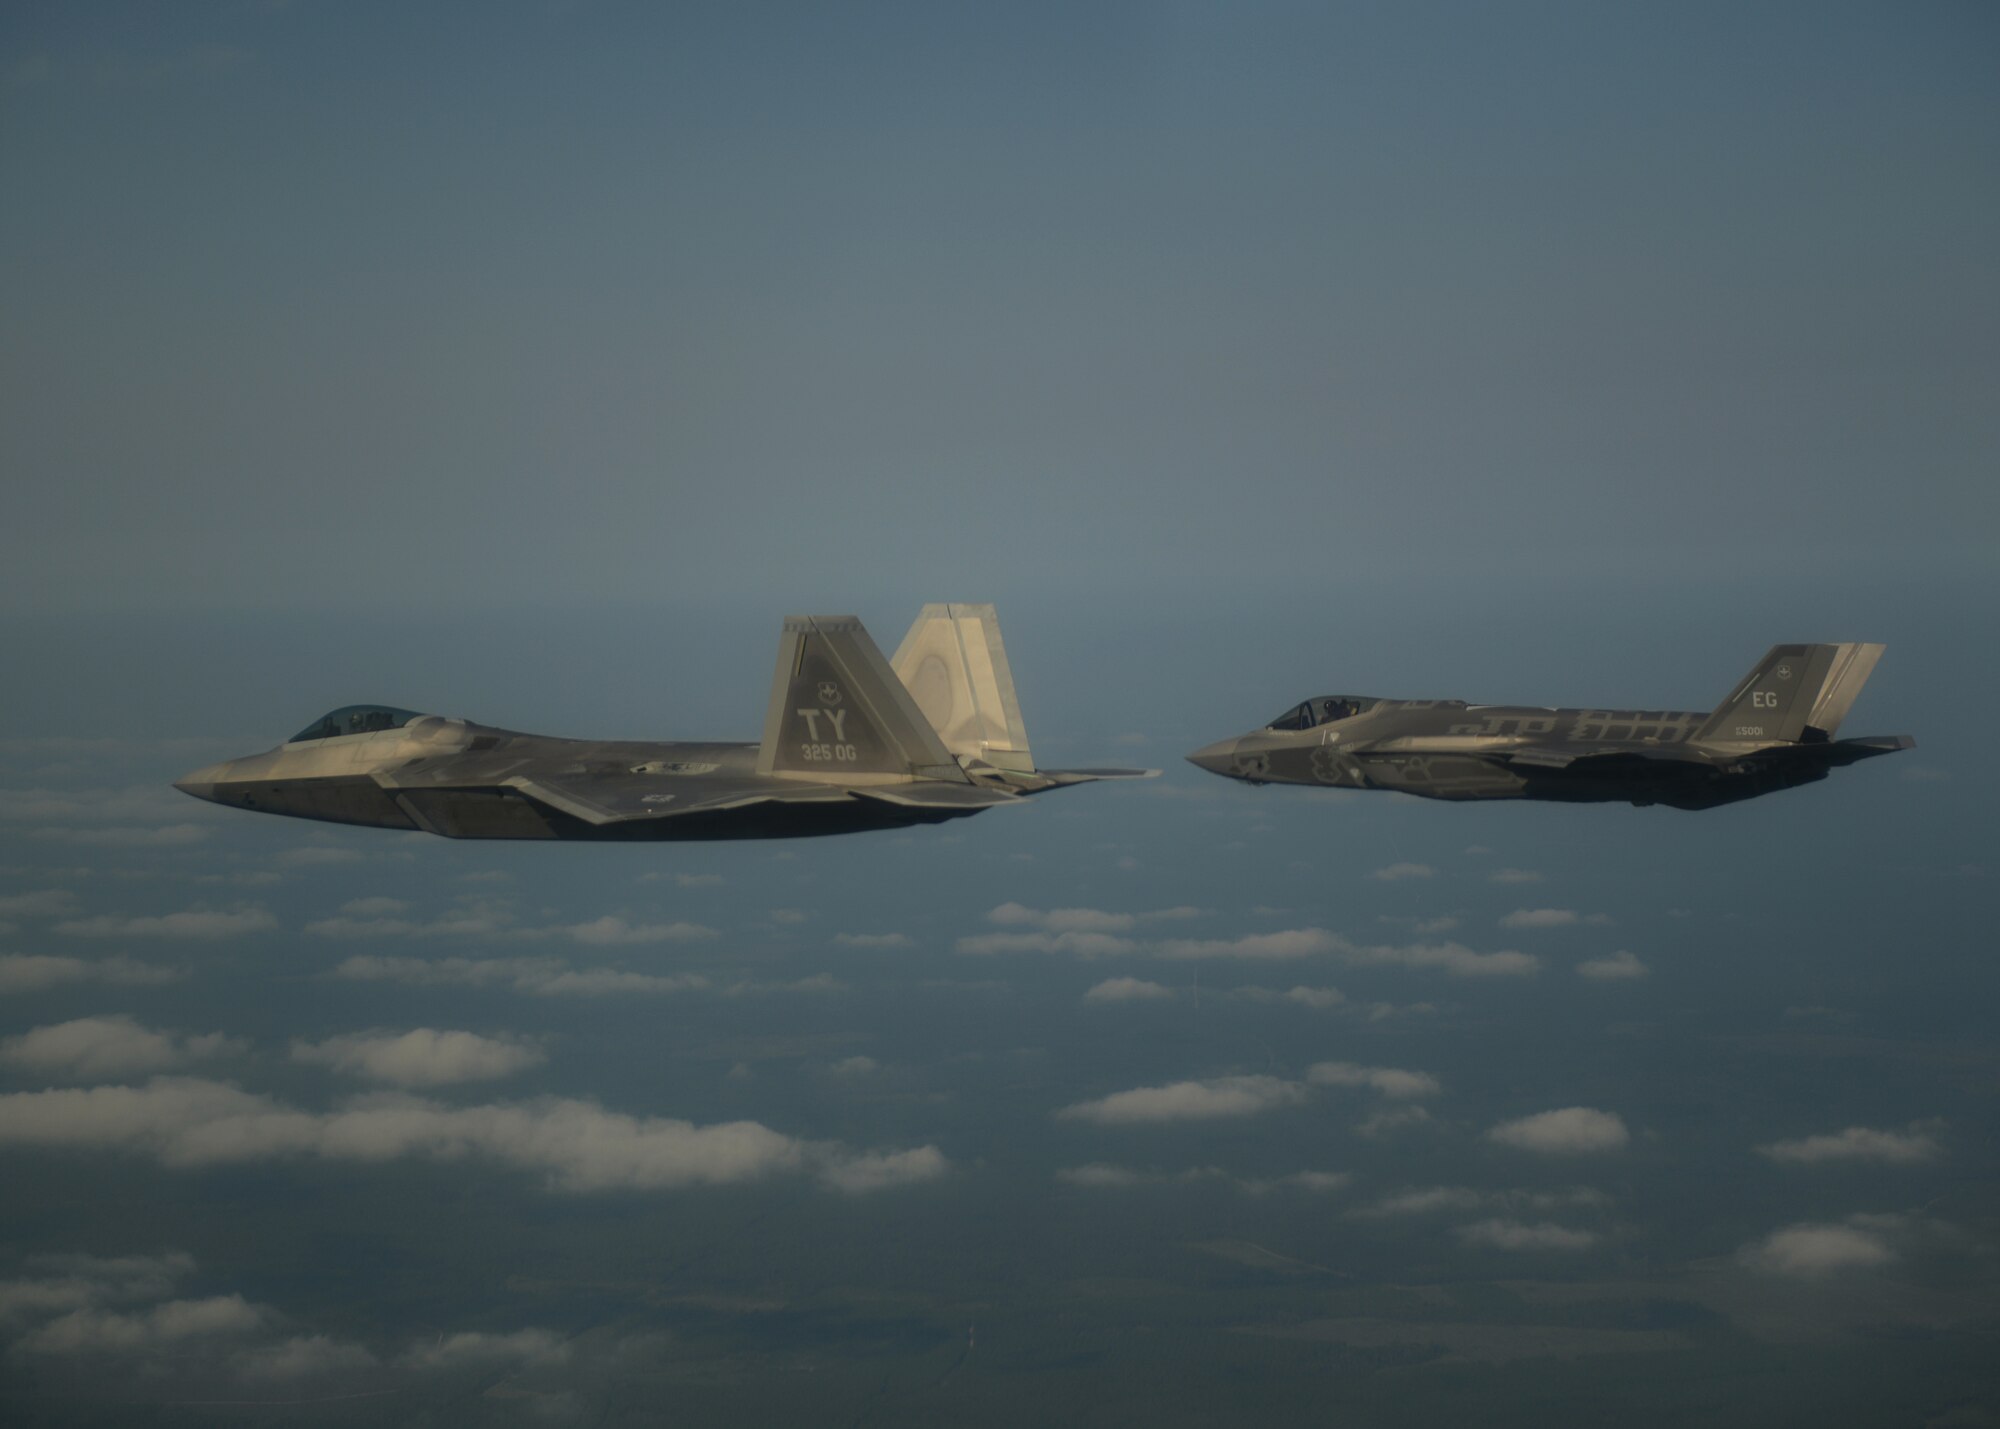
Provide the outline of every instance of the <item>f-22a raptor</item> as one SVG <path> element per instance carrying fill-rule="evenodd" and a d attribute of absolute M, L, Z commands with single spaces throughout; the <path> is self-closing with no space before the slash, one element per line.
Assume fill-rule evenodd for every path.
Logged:
<path fill-rule="evenodd" d="M 1915 747 L 1911 736 L 1833 738 L 1884 649 L 1879 643 L 1776 645 L 1714 711 L 1581 709 L 1470 705 L 1460 701 L 1324 696 L 1304 701 L 1259 730 L 1204 747 L 1186 757 L 1202 769 L 1255 784 L 1274 782 L 1395 791 L 1440 800 L 1514 799 L 1655 804 L 1690 810 L 1707 809 L 1823 779 L 1832 768 Z"/>
<path fill-rule="evenodd" d="M 527 734 L 385 706 L 347 706 L 325 715 L 276 749 L 194 771 L 175 786 L 201 799 L 257 811 L 470 839 L 711 840 L 822 835 L 940 822 L 1019 802 L 1032 793 L 1101 779 L 1152 777 L 1156 770 L 1036 768 L 992 605 L 926 604 L 890 664 L 854 616 L 798 616 L 785 620 L 761 743 L 596 742 Z"/>

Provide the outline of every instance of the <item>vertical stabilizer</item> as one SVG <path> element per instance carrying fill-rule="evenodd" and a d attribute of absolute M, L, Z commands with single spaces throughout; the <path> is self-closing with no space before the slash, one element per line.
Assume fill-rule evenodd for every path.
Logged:
<path fill-rule="evenodd" d="M 1775 645 L 1694 735 L 1696 742 L 1818 742 L 1832 737 L 1885 648 L 1878 644 L 1843 643 Z"/>
<path fill-rule="evenodd" d="M 757 769 L 759 773 L 823 775 L 833 778 L 856 774 L 882 774 L 966 782 L 966 777 L 856 616 L 793 616 L 784 623 Z"/>
<path fill-rule="evenodd" d="M 1032 773 L 1035 768 L 993 604 L 957 604 L 927 603 L 899 646 L 893 660 L 893 671 L 952 754 L 982 761 L 1000 769 Z"/>
<path fill-rule="evenodd" d="M 1807 738 L 1813 738 L 1811 731 L 1816 730 L 1830 738 L 1834 735 L 1885 649 L 1883 644 L 1846 643 L 1831 647 L 1836 652 L 1828 674 L 1807 717 Z"/>

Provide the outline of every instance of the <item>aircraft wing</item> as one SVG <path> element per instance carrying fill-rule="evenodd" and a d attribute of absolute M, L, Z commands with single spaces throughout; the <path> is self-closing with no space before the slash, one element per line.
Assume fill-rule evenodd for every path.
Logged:
<path fill-rule="evenodd" d="M 373 776 L 384 788 L 419 799 L 456 788 L 510 789 L 549 808 L 597 827 L 718 813 L 761 805 L 842 804 L 858 798 L 899 806 L 968 812 L 1019 801 L 1021 796 L 1008 790 L 929 780 L 858 787 L 783 779 L 636 774 L 624 769 L 514 772 L 488 763 L 445 762 L 416 771 L 383 771 Z"/>
<path fill-rule="evenodd" d="M 1528 745 L 1480 753 L 1480 757 L 1526 772 L 1599 772 L 1611 766 L 1638 763 L 1655 766 L 1687 765 L 1711 768 L 1714 764 L 1705 754 L 1679 746 L 1632 746 L 1602 750 L 1563 745 Z"/>
<path fill-rule="evenodd" d="M 844 803 L 850 791 L 838 786 L 758 780 L 682 778 L 672 780 L 622 773 L 613 775 L 525 775 L 506 778 L 501 785 L 590 824 L 603 825 L 719 812 L 762 804 Z"/>
<path fill-rule="evenodd" d="M 1880 736 L 1842 740 L 1776 744 L 1745 755 L 1719 760 L 1706 751 L 1684 745 L 1619 747 L 1602 750 L 1563 745 L 1530 745 L 1489 752 L 1481 756 L 1523 772 L 1607 773 L 1622 767 L 1628 770 L 1644 767 L 1662 774 L 1679 768 L 1691 772 L 1717 768 L 1719 764 L 1749 763 L 1824 766 L 1837 766 L 1914 747 L 1914 740 L 1907 736 Z"/>
<path fill-rule="evenodd" d="M 1759 750 L 1745 757 L 1745 762 L 1843 766 L 1868 758 L 1915 748 L 1915 741 L 1910 735 L 1859 737 L 1840 740 L 1779 746 Z"/>
<path fill-rule="evenodd" d="M 1159 777 L 1162 771 L 1156 769 L 1101 768 L 1078 768 L 1074 769 L 1040 769 L 1035 772 L 1044 777 L 1052 778 L 1064 783 L 1077 783 L 1101 780 L 1125 780 L 1148 779 Z"/>
<path fill-rule="evenodd" d="M 733 777 L 639 775 L 623 768 L 596 770 L 577 766 L 561 772 L 543 772 L 516 760 L 487 754 L 440 760 L 420 766 L 374 772 L 373 780 L 391 793 L 412 797 L 420 804 L 454 790 L 511 789 L 543 805 L 595 826 L 717 812 L 766 803 L 839 803 L 850 797 L 846 787 L 796 781 Z"/>

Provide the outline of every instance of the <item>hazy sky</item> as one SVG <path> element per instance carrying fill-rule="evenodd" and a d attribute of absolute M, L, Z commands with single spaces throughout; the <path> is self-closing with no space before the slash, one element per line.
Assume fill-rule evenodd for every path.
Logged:
<path fill-rule="evenodd" d="M 1995 524 L 2000 98 L 1991 81 L 2000 25 L 1986 4 L 1119 6 L 242 5 L 10 5 L 0 31 L 0 266 L 7 275 L 0 395 L 7 486 L 0 593 L 30 608 L 774 599 L 852 605 L 958 582 L 996 598 L 1054 584 L 1079 599 L 1211 585 L 1267 595 L 1328 571 L 1728 575 L 1740 565 L 1918 571 L 1990 561 Z"/>
<path fill-rule="evenodd" d="M 412 5 L 7 5 L 0 15 L 0 1417 L 11 1423 L 711 1423 L 1221 1425 L 2000 1423 L 2000 1142 L 1992 916 L 2000 625 L 2000 23 L 1989 5 Z M 1159 781 L 1069 790 L 944 828 L 762 845 L 474 845 L 222 811 L 168 787 L 193 766 L 269 747 L 332 706 L 370 700 L 564 735 L 755 739 L 783 614 L 856 610 L 889 648 L 924 600 L 996 601 L 1035 749 L 1045 764 L 1157 764 Z M 1705 709 L 1776 640 L 1880 640 L 1890 647 L 1843 733 L 1916 735 L 1918 749 L 1716 812 L 1440 803 L 1226 783 L 1179 758 L 1319 692 Z"/>

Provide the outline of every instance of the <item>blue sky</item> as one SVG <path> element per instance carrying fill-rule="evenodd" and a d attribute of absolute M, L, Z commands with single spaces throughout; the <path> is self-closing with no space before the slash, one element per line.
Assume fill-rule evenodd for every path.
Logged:
<path fill-rule="evenodd" d="M 1995 1416 L 1993 831 L 1996 581 L 1997 23 L 1983 5 L 443 6 L 10 6 L 0 35 L 0 1223 L 0 1405 L 24 1422 L 129 1422 L 199 1400 L 278 1422 L 714 1421 L 1230 1423 L 1336 1410 L 1355 1423 L 1986 1423 Z M 1042 762 L 1160 765 L 1158 782 L 1077 789 L 943 828 L 793 843 L 637 848 L 469 844 L 250 816 L 180 798 L 168 781 L 364 700 L 579 737 L 755 738 L 784 614 L 856 610 L 888 647 L 925 600 L 994 600 Z M 1179 758 L 1318 692 L 1704 709 L 1776 640 L 1880 640 L 1889 648 L 1845 732 L 1915 734 L 1917 750 L 1717 812 L 1431 803 L 1225 784 Z"/>

